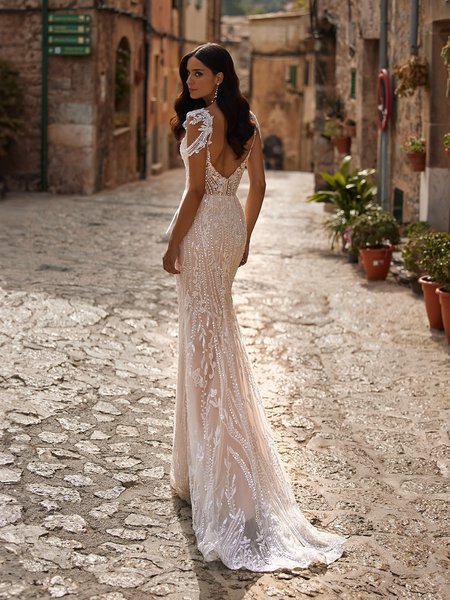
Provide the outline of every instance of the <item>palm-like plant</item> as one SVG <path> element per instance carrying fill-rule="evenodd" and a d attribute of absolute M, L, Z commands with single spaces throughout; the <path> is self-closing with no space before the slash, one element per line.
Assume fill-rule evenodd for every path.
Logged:
<path fill-rule="evenodd" d="M 328 189 L 318 191 L 308 197 L 308 201 L 331 204 L 335 207 L 336 213 L 326 221 L 326 226 L 330 231 L 332 238 L 332 248 L 337 239 L 341 238 L 344 249 L 346 241 L 344 235 L 357 216 L 366 212 L 372 204 L 377 189 L 372 180 L 375 169 L 369 169 L 350 171 L 351 156 L 346 156 L 342 161 L 338 170 L 333 174 L 321 172 L 320 175 L 328 185 Z"/>

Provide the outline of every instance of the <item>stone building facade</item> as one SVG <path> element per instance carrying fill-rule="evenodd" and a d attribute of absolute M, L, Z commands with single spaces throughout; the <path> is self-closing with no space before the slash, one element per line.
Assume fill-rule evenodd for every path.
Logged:
<path fill-rule="evenodd" d="M 376 167 L 381 175 L 380 184 L 383 188 L 385 207 L 393 211 L 400 220 L 408 222 L 421 218 L 429 220 L 435 229 L 450 230 L 450 172 L 447 158 L 443 150 L 442 139 L 444 133 L 450 131 L 450 99 L 445 95 L 446 75 L 445 67 L 439 52 L 450 34 L 450 3 L 439 0 L 418 2 L 417 54 L 428 63 L 429 85 L 419 87 L 411 97 L 399 97 L 392 93 L 392 105 L 386 133 L 387 159 L 380 154 L 381 135 L 378 127 L 377 104 L 377 84 L 380 67 L 381 20 L 379 0 L 348 0 L 344 3 L 337 0 L 320 0 L 320 12 L 315 14 L 316 60 L 316 111 L 313 158 L 315 172 L 335 168 L 341 157 L 328 141 L 322 136 L 325 118 L 337 103 L 341 105 L 342 116 L 357 121 L 356 136 L 352 141 L 353 167 Z M 410 48 L 412 4 L 409 0 L 398 0 L 394 3 L 387 2 L 387 66 L 392 90 L 396 87 L 393 66 L 405 63 L 415 50 Z M 403 143 L 409 135 L 420 136 L 427 140 L 427 165 L 424 173 L 416 173 L 411 170 L 402 147 Z"/>
<path fill-rule="evenodd" d="M 106 187 L 110 188 L 169 167 L 174 152 L 168 127 L 172 104 L 178 88 L 178 66 L 180 57 L 186 50 L 209 39 L 217 39 L 220 5 L 217 1 L 133 0 L 0 0 L 0 58 L 8 61 L 18 68 L 25 95 L 25 114 L 26 130 L 5 158 L 0 160 L 0 172 L 10 189 L 35 190 L 44 188 L 61 193 L 91 193 Z M 48 55 L 48 105 L 46 111 L 42 90 L 43 22 L 42 9 L 46 2 L 50 15 L 85 15 L 90 21 L 91 52 L 82 56 Z M 44 111 L 47 121 L 47 144 L 42 134 L 41 119 Z"/>
<path fill-rule="evenodd" d="M 266 166 L 270 168 L 312 171 L 312 130 L 315 111 L 314 88 L 314 47 L 310 32 L 308 11 L 299 10 L 285 13 L 276 13 L 250 17 L 250 45 L 251 49 L 250 92 L 252 108 L 257 115 L 263 132 Z"/>
<path fill-rule="evenodd" d="M 249 32 L 250 27 L 248 17 L 244 15 L 234 16 L 228 16 L 226 15 L 221 17 L 221 37 L 220 42 L 229 52 L 232 56 L 236 71 L 239 78 L 241 92 L 247 97 L 249 97 L 250 91 L 250 67 L 251 59 Z"/>

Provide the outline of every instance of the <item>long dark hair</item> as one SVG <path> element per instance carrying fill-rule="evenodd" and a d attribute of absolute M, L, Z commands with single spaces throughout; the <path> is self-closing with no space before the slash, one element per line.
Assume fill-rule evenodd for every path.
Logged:
<path fill-rule="evenodd" d="M 244 154 L 246 142 L 250 139 L 254 132 L 254 126 L 250 120 L 249 103 L 241 93 L 239 87 L 239 80 L 236 74 L 231 56 L 227 50 L 218 44 L 214 43 L 207 43 L 186 54 L 180 62 L 179 71 L 182 86 L 182 90 L 176 99 L 174 106 L 176 114 L 170 121 L 171 127 L 176 139 L 180 141 L 184 133 L 183 124 L 189 111 L 207 106 L 202 99 L 191 99 L 187 85 L 188 72 L 186 63 L 193 55 L 215 74 L 222 72 L 224 79 L 218 88 L 217 103 L 224 115 L 227 123 L 226 139 L 238 158 Z"/>

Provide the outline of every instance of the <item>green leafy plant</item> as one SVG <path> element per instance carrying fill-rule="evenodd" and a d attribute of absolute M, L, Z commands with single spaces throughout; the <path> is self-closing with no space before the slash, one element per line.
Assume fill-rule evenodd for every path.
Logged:
<path fill-rule="evenodd" d="M 426 86 L 428 81 L 428 66 L 426 61 L 422 61 L 418 56 L 413 55 L 403 64 L 394 66 L 394 73 L 397 80 L 397 85 L 395 90 L 395 94 L 401 97 L 405 97 L 413 95 L 418 86 Z"/>
<path fill-rule="evenodd" d="M 391 213 L 382 210 L 378 207 L 376 207 L 356 217 L 352 226 L 351 241 L 353 249 L 370 248 L 378 248 L 388 244 L 393 245 L 398 244 L 400 240 L 400 230 L 399 225 Z"/>
<path fill-rule="evenodd" d="M 333 174 L 321 172 L 320 176 L 328 184 L 328 189 L 318 191 L 308 197 L 308 201 L 331 204 L 335 207 L 336 211 L 326 222 L 326 226 L 332 236 L 332 248 L 337 239 L 341 238 L 344 249 L 346 241 L 343 236 L 348 227 L 352 224 L 355 217 L 367 211 L 376 193 L 376 187 L 372 180 L 375 169 L 369 169 L 350 171 L 351 156 L 346 156 L 342 161 L 338 170 Z"/>
<path fill-rule="evenodd" d="M 19 134 L 24 130 L 24 122 L 23 120 L 24 106 L 23 92 L 19 80 L 19 72 L 12 64 L 4 60 L 0 60 L 0 157 L 6 155 L 9 147 L 12 142 L 18 139 Z"/>
<path fill-rule="evenodd" d="M 427 232 L 431 229 L 431 225 L 427 221 L 423 221 L 419 220 L 420 221 L 416 221 L 406 224 L 403 228 L 403 236 L 410 238 L 421 235 Z"/>
<path fill-rule="evenodd" d="M 336 119 L 329 119 L 325 121 L 323 133 L 325 136 L 330 138 L 335 137 L 339 137 L 343 135 L 343 126 L 342 122 Z"/>
<path fill-rule="evenodd" d="M 407 153 L 426 153 L 426 143 L 425 139 L 420 137 L 414 136 L 409 136 L 407 140 L 403 143 L 402 148 Z"/>
<path fill-rule="evenodd" d="M 434 281 L 440 284 L 446 291 L 450 292 L 450 234 L 445 232 L 430 232 L 424 236 L 426 239 L 422 251 L 422 255 L 419 262 L 420 268 Z"/>
<path fill-rule="evenodd" d="M 405 269 L 419 277 L 425 274 L 423 267 L 421 267 L 421 263 L 423 252 L 427 242 L 427 234 L 417 235 L 413 235 L 402 248 L 402 257 Z"/>
<path fill-rule="evenodd" d="M 443 145 L 445 150 L 450 150 L 450 132 L 447 133 L 443 135 Z"/>

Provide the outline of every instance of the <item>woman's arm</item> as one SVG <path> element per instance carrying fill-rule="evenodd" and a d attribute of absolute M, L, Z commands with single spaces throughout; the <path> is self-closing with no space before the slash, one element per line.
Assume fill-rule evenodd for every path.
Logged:
<path fill-rule="evenodd" d="M 264 198 L 266 184 L 265 179 L 264 164 L 260 134 L 258 128 L 254 144 L 247 162 L 247 168 L 250 182 L 250 186 L 245 205 L 245 217 L 247 229 L 247 242 L 241 264 L 245 264 L 248 256 L 250 240 L 251 236 L 259 215 Z"/>
<path fill-rule="evenodd" d="M 206 147 L 203 147 L 200 151 L 189 156 L 189 185 L 180 208 L 177 219 L 170 236 L 167 250 L 163 258 L 163 267 L 169 273 L 174 274 L 178 274 L 181 272 L 174 266 L 179 255 L 179 247 L 181 242 L 191 227 L 204 194 L 205 188 L 206 152 Z M 191 125 L 188 120 L 186 136 L 188 148 L 199 136 L 201 124 Z"/>

